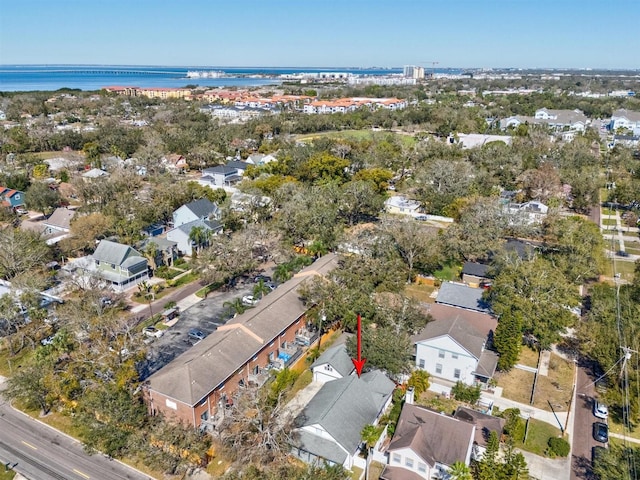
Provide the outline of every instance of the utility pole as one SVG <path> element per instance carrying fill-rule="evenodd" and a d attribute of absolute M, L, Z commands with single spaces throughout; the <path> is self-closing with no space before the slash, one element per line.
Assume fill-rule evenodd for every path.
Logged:
<path fill-rule="evenodd" d="M 622 364 L 620 376 L 620 380 L 622 380 L 622 377 L 625 371 L 627 361 L 631 359 L 632 353 L 636 353 L 637 354 L 638 352 L 627 347 L 623 346 L 619 347 L 623 350 L 624 354 L 623 362 Z"/>

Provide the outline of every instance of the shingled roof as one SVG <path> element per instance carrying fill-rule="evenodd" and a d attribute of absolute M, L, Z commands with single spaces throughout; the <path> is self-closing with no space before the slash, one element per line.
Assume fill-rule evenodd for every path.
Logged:
<path fill-rule="evenodd" d="M 354 369 L 354 365 L 346 349 L 346 344 L 343 343 L 332 347 L 328 349 L 311 365 L 311 369 L 321 365 L 328 364 L 343 377 L 350 375 Z"/>
<path fill-rule="evenodd" d="M 266 345 L 270 343 L 305 313 L 306 309 L 298 295 L 298 288 L 303 281 L 316 275 L 325 275 L 336 266 L 337 255 L 330 254 L 322 257 L 287 281 L 261 300 L 258 304 L 219 328 L 197 344 L 152 375 L 148 379 L 150 389 L 189 405 L 193 406 L 222 384 Z"/>
<path fill-rule="evenodd" d="M 388 447 L 389 452 L 400 449 L 409 448 L 414 452 L 426 463 L 433 467 L 437 463 L 451 465 L 457 461 L 466 462 L 470 456 L 475 432 L 475 425 L 411 404 L 404 404 L 393 438 Z"/>
<path fill-rule="evenodd" d="M 378 370 L 374 370 L 363 374 L 360 378 L 352 375 L 326 383 L 311 400 L 296 419 L 296 424 L 298 428 L 305 426 L 320 425 L 348 452 L 354 453 L 361 442 L 361 432 L 365 425 L 374 423 L 383 407 L 389 399 L 395 387 L 394 383 Z M 294 444 L 298 447 L 327 459 L 325 451 L 319 452 L 313 450 L 314 445 L 307 442 L 305 436 L 297 437 L 294 432 Z"/>
<path fill-rule="evenodd" d="M 491 313 L 490 305 L 483 299 L 483 290 L 456 283 L 448 282 L 444 282 L 441 286 L 436 299 L 437 303 L 449 305 L 460 308 L 487 313 Z"/>

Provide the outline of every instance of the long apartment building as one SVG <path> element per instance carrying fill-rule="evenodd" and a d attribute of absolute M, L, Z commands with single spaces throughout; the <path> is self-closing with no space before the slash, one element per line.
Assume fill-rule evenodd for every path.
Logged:
<path fill-rule="evenodd" d="M 343 98 L 332 100 L 317 100 L 304 105 L 303 110 L 304 113 L 313 114 L 344 113 L 355 111 L 357 108 L 366 107 L 372 109 L 376 109 L 380 108 L 392 110 L 399 110 L 407 107 L 408 103 L 406 100 L 395 98 L 376 98 L 355 97 L 351 98 Z"/>
<path fill-rule="evenodd" d="M 225 407 L 233 404 L 234 395 L 241 387 L 253 384 L 260 385 L 268 378 L 270 368 L 279 369 L 289 365 L 302 353 L 301 344 L 309 344 L 309 336 L 305 316 L 307 309 L 299 298 L 298 289 L 304 281 L 317 275 L 326 276 L 337 264 L 337 255 L 329 254 L 320 258 L 262 299 L 257 305 L 231 320 L 147 379 L 144 390 L 150 414 L 159 414 L 203 430 L 212 428 L 222 416 Z"/>

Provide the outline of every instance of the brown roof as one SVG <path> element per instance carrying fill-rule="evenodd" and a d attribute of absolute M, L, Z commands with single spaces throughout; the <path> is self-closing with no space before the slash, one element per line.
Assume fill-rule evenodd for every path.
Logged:
<path fill-rule="evenodd" d="M 502 434 L 504 426 L 506 422 L 505 419 L 486 414 L 466 407 L 459 407 L 454 414 L 454 418 L 470 423 L 476 426 L 476 429 L 474 441 L 479 445 L 486 446 L 489 435 L 491 431 L 495 431 L 499 439 Z"/>
<path fill-rule="evenodd" d="M 293 277 L 261 300 L 258 304 L 219 328 L 204 339 L 151 376 L 148 381 L 150 390 L 158 392 L 189 405 L 195 405 L 212 391 L 217 388 L 255 356 L 265 345 L 269 344 L 305 313 L 306 309 L 299 298 L 297 291 L 299 286 L 305 279 L 318 275 L 325 275 L 337 265 L 337 257 L 334 253 L 322 257 Z"/>
<path fill-rule="evenodd" d="M 380 477 L 381 480 L 424 480 L 424 477 L 420 476 L 420 475 L 405 468 L 386 465 Z"/>
<path fill-rule="evenodd" d="M 446 465 L 451 465 L 457 461 L 466 462 L 469 458 L 475 433 L 475 425 L 411 404 L 404 404 L 393 438 L 388 447 L 389 452 L 408 447 L 426 463 L 433 467 L 436 462 Z"/>
<path fill-rule="evenodd" d="M 433 317 L 434 321 L 428 323 L 422 331 L 412 337 L 413 342 L 417 342 L 446 335 L 451 337 L 471 354 L 480 359 L 487 339 L 497 326 L 497 319 L 491 315 L 458 308 L 442 304 L 428 304 L 428 312 Z"/>

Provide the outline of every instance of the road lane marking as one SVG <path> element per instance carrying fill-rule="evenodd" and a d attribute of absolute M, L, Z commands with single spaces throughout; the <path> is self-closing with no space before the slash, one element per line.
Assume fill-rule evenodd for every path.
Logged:
<path fill-rule="evenodd" d="M 25 441 L 21 441 L 21 443 L 25 445 L 34 450 L 38 450 L 36 449 L 38 448 L 30 444 Z"/>
<path fill-rule="evenodd" d="M 73 469 L 73 471 L 79 475 L 80 475 L 85 478 L 88 479 L 90 478 L 90 476 L 76 469 Z"/>

